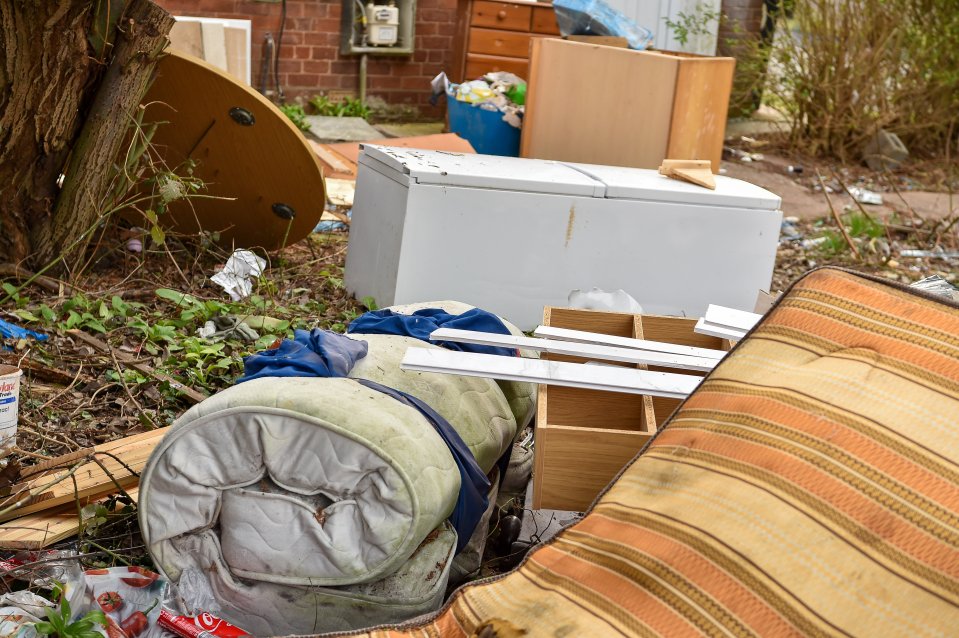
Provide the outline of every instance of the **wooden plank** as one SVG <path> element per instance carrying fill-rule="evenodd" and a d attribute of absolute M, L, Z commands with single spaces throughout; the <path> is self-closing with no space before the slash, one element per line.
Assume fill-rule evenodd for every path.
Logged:
<path fill-rule="evenodd" d="M 706 312 L 703 318 L 708 322 L 712 324 L 719 325 L 743 331 L 749 331 L 762 319 L 762 315 L 755 313 L 717 305 L 713 304 L 709 304 Z"/>
<path fill-rule="evenodd" d="M 673 98 L 673 116 L 669 124 L 669 141 L 665 156 L 670 157 L 710 160 L 713 174 L 719 171 L 735 63 L 734 58 L 712 58 L 694 57 L 680 59 Z"/>
<path fill-rule="evenodd" d="M 666 156 L 679 62 L 677 57 L 542 37 L 532 41 L 527 100 L 521 142 L 521 156 L 564 161 L 649 168 L 655 169 Z M 575 78 L 575 90 L 570 90 L 571 78 Z"/>
<path fill-rule="evenodd" d="M 73 502 L 78 499 L 82 505 L 108 494 L 116 492 L 116 485 L 100 465 L 94 462 L 88 462 L 79 467 L 73 475 L 76 479 L 76 491 L 72 478 L 66 478 L 44 491 L 40 500 L 28 503 L 5 514 L 0 515 L 0 522 Z M 138 484 L 138 476 L 130 473 L 126 466 L 137 473 L 141 472 L 154 448 L 170 428 L 162 428 L 96 446 L 95 451 L 103 453 L 110 453 L 118 459 L 102 454 L 97 458 L 122 487 L 126 488 Z M 36 475 L 15 487 L 19 492 L 0 500 L 0 509 L 8 507 L 30 492 L 69 474 L 69 468 Z"/>
<path fill-rule="evenodd" d="M 698 377 L 658 372 L 650 372 L 616 366 L 580 364 L 513 357 L 507 357 L 415 347 L 407 349 L 401 364 L 402 369 L 439 373 L 578 387 L 604 391 L 681 398 L 693 391 L 700 381 Z"/>
<path fill-rule="evenodd" d="M 224 71 L 228 71 L 227 64 L 226 46 L 224 24 L 210 21 L 203 21 L 201 24 L 201 29 L 203 44 L 203 59 L 218 68 Z"/>
<path fill-rule="evenodd" d="M 697 322 L 694 331 L 700 334 L 712 336 L 733 341 L 738 341 L 744 337 L 747 332 L 708 322 L 704 318 L 700 318 Z"/>
<path fill-rule="evenodd" d="M 444 151 L 455 153 L 475 154 L 475 151 L 468 141 L 453 133 L 383 139 L 376 142 L 382 146 Z M 358 162 L 360 144 L 356 142 L 346 142 L 342 143 L 324 145 L 336 153 L 354 164 Z"/>
<path fill-rule="evenodd" d="M 79 533 L 80 527 L 76 505 L 67 505 L 53 510 L 28 515 L 0 525 L 0 548 L 31 550 L 40 549 L 71 537 Z M 127 490 L 128 495 L 136 502 L 138 498 L 138 486 Z"/>
<path fill-rule="evenodd" d="M 346 163 L 334 152 L 330 149 L 326 145 L 311 139 L 307 138 L 307 142 L 315 154 L 326 164 L 331 167 L 334 172 L 347 173 L 351 173 L 355 175 L 356 171 L 355 166 L 351 167 Z"/>
<path fill-rule="evenodd" d="M 67 332 L 71 335 L 90 345 L 104 354 L 113 354 L 120 363 L 136 369 L 153 378 L 168 383 L 174 389 L 182 393 L 198 404 L 209 397 L 206 394 L 198 391 L 161 372 L 155 370 L 145 362 L 138 360 L 128 353 L 113 349 L 110 345 L 105 343 L 83 331 L 74 329 Z"/>
<path fill-rule="evenodd" d="M 20 481 L 24 480 L 33 475 L 53 469 L 64 467 L 71 463 L 86 457 L 94 452 L 94 448 L 84 448 L 79 450 L 63 455 L 43 461 L 37 464 L 22 469 L 20 473 Z"/>
<path fill-rule="evenodd" d="M 528 58 L 531 35 L 527 33 L 523 33 L 474 27 L 470 31 L 470 49 L 472 53 L 524 58 Z"/>
<path fill-rule="evenodd" d="M 655 409 L 652 396 L 643 395 L 643 413 L 646 426 L 645 430 L 653 434 L 658 428 L 658 422 L 656 418 Z M 642 341 L 644 334 L 641 315 L 633 315 L 633 339 L 637 341 Z M 637 369 L 646 370 L 650 369 L 645 365 L 637 365 Z"/>
<path fill-rule="evenodd" d="M 539 326 L 533 332 L 534 336 L 548 339 L 635 349 L 642 351 L 669 353 L 693 357 L 720 360 L 726 355 L 726 351 L 686 346 L 670 343 L 625 337 L 594 332 L 589 332 L 551 326 Z"/>
<path fill-rule="evenodd" d="M 582 343 L 557 341 L 530 337 L 444 328 L 439 328 L 431 333 L 430 341 L 444 341 L 520 349 L 593 359 L 616 361 L 641 365 L 655 365 L 663 367 L 702 371 L 708 371 L 714 368 L 717 361 L 713 358 L 706 358 Z"/>
<path fill-rule="evenodd" d="M 202 58 L 203 56 L 203 47 L 201 26 L 199 22 L 178 20 L 174 24 L 169 34 L 170 44 L 170 48 L 179 52 Z"/>
<path fill-rule="evenodd" d="M 248 30 L 236 27 L 226 26 L 224 29 L 226 68 L 229 74 L 246 84 L 250 84 L 249 72 L 251 63 L 248 52 L 250 47 L 249 38 L 251 34 Z"/>
<path fill-rule="evenodd" d="M 529 61 L 524 58 L 515 58 L 476 54 L 469 53 L 467 57 L 465 80 L 472 80 L 480 78 L 488 73 L 502 71 L 512 73 L 524 79 L 529 78 Z"/>
<path fill-rule="evenodd" d="M 472 3 L 471 12 L 471 27 L 485 27 L 518 31 L 528 31 L 531 23 L 532 8 L 526 5 L 498 2 L 493 2 L 486 0 L 477 0 Z"/>
<path fill-rule="evenodd" d="M 692 168 L 675 168 L 670 171 L 669 176 L 698 185 L 711 190 L 716 190 L 716 185 L 713 175 L 710 169 Z"/>
<path fill-rule="evenodd" d="M 464 76 L 466 60 L 466 56 L 468 49 L 468 36 L 472 11 L 472 0 L 458 0 L 456 10 L 456 23 L 453 41 L 453 61 L 449 77 L 450 82 L 460 83 L 466 80 Z"/>

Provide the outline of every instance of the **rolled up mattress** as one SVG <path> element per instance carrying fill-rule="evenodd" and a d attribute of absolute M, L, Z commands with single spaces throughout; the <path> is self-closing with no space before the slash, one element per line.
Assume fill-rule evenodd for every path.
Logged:
<path fill-rule="evenodd" d="M 300 609 L 290 601 L 332 596 L 334 601 L 351 599 L 348 591 L 327 588 L 359 587 L 375 598 L 391 576 L 409 569 L 411 556 L 421 554 L 424 539 L 431 540 L 434 572 L 451 555 L 457 536 L 444 523 L 455 505 L 461 478 L 448 447 L 419 411 L 385 394 L 344 378 L 285 377 L 254 379 L 213 396 L 185 413 L 151 455 L 140 481 L 140 522 L 145 541 L 159 569 L 176 583 L 185 574 L 205 582 L 221 609 L 235 609 L 228 618 L 254 632 L 252 618 L 274 618 L 277 607 Z M 311 633 L 316 620 L 306 606 L 303 615 L 269 627 L 271 633 Z M 379 601 L 391 613 L 404 605 L 396 590 Z M 419 591 L 428 599 L 436 593 Z"/>
<path fill-rule="evenodd" d="M 536 396 L 537 388 L 536 384 L 523 382 L 500 380 L 496 381 L 501 389 L 513 413 L 518 426 L 518 430 L 522 430 L 531 423 L 536 406 Z M 438 308 L 452 314 L 462 314 L 476 307 L 458 301 L 444 300 L 392 306 L 387 308 L 396 314 L 411 315 L 420 310 L 431 308 Z M 516 336 L 524 336 L 523 332 L 504 318 L 499 318 L 510 333 Z M 538 354 L 533 351 L 522 350 L 521 356 L 532 358 L 538 358 Z"/>
<path fill-rule="evenodd" d="M 517 425 L 509 404 L 495 381 L 482 378 L 401 370 L 400 365 L 407 348 L 436 348 L 440 347 L 407 336 L 371 334 L 349 334 L 350 339 L 367 342 L 368 353 L 355 364 L 349 374 L 350 378 L 370 380 L 411 395 L 426 403 L 451 424 L 469 448 L 484 473 L 489 473 L 493 466 L 510 447 L 517 431 Z"/>

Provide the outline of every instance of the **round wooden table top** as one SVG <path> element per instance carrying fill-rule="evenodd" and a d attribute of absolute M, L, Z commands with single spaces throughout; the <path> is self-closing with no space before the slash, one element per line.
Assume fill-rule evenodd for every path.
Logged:
<path fill-rule="evenodd" d="M 156 151 L 170 169 L 182 176 L 186 161 L 194 162 L 193 175 L 206 183 L 201 195 L 217 197 L 191 197 L 172 202 L 160 222 L 178 232 L 195 233 L 201 230 L 219 232 L 219 243 L 226 246 L 275 250 L 294 243 L 307 236 L 319 222 L 326 200 L 321 166 L 302 134 L 278 108 L 252 88 L 238 82 L 232 76 L 200 59 L 171 50 L 158 64 L 157 75 L 143 102 L 146 106 L 145 122 L 161 122 L 151 140 Z"/>

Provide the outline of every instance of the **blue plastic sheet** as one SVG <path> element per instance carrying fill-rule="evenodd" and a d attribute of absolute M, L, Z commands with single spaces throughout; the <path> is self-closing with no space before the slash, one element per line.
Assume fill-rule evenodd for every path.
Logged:
<path fill-rule="evenodd" d="M 3 338 L 10 338 L 19 340 L 31 337 L 39 341 L 43 341 L 48 339 L 48 335 L 37 332 L 0 319 L 0 335 Z"/>
<path fill-rule="evenodd" d="M 286 377 L 305 376 L 328 377 L 346 377 L 357 361 L 366 356 L 369 348 L 365 342 L 350 339 L 341 334 L 314 328 L 310 333 L 304 330 L 295 330 L 294 340 L 284 339 L 278 348 L 262 351 L 244 358 L 244 375 L 238 379 L 237 383 L 263 377 Z"/>
<path fill-rule="evenodd" d="M 438 328 L 458 329 L 509 335 L 509 330 L 497 316 L 481 309 L 475 308 L 459 315 L 454 315 L 437 308 L 430 308 L 417 311 L 410 315 L 397 314 L 388 309 L 368 312 L 354 319 L 348 327 L 348 333 L 365 334 L 387 334 L 408 336 L 452 350 L 506 356 L 517 356 L 516 349 L 441 341 L 432 342 L 428 336 Z"/>
<path fill-rule="evenodd" d="M 330 331 L 315 329 L 311 331 L 295 330 L 294 340 L 284 340 L 278 348 L 257 353 L 244 358 L 244 374 L 236 383 L 264 377 L 346 377 L 357 361 L 365 357 L 368 352 L 367 344 Z M 368 380 L 356 379 L 362 385 L 383 393 L 419 411 L 431 424 L 449 448 L 461 476 L 461 485 L 455 508 L 449 519 L 458 534 L 457 553 L 467 544 L 488 506 L 490 483 L 469 449 L 452 425 L 425 403 L 408 394 Z"/>
<path fill-rule="evenodd" d="M 602 0 L 554 0 L 552 4 L 560 31 L 564 36 L 573 35 L 617 36 L 626 38 L 630 48 L 640 50 L 648 48 L 653 40 L 654 34 L 648 29 L 637 24 L 633 20 L 611 7 Z"/>

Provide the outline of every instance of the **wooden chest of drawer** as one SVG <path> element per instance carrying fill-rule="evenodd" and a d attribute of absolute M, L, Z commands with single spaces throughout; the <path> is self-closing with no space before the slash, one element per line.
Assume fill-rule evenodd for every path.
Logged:
<path fill-rule="evenodd" d="M 532 2 L 525 0 L 510 2 L 494 0 L 460 0 L 458 8 L 458 24 L 454 56 L 455 63 L 450 79 L 455 82 L 472 80 L 494 71 L 507 71 L 526 79 L 529 71 L 528 61 L 531 40 L 536 37 L 551 37 L 560 35 L 552 6 L 547 3 Z"/>

